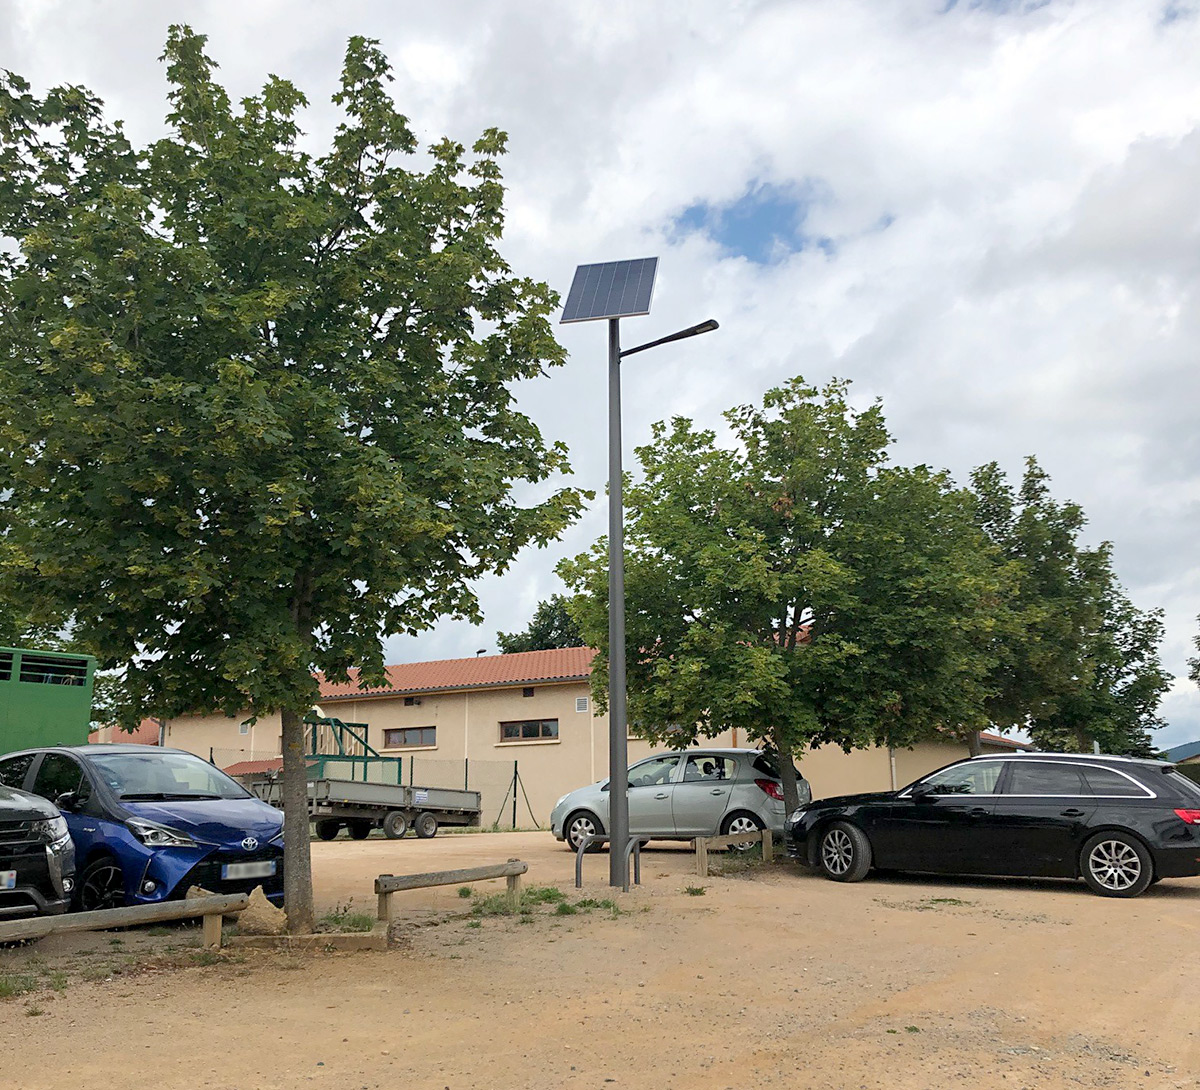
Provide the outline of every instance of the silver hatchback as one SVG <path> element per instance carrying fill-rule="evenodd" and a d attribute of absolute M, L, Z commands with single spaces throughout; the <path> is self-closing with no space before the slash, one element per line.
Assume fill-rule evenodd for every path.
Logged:
<path fill-rule="evenodd" d="M 696 749 L 659 754 L 634 764 L 629 770 L 629 833 L 659 839 L 690 839 L 697 836 L 737 834 L 767 828 L 777 835 L 782 835 L 785 817 L 783 796 L 773 759 L 756 749 Z M 604 780 L 568 793 L 559 800 L 550 815 L 553 834 L 575 851 L 586 835 L 605 835 L 608 824 L 608 780 Z M 810 786 L 797 771 L 801 805 L 811 800 Z"/>

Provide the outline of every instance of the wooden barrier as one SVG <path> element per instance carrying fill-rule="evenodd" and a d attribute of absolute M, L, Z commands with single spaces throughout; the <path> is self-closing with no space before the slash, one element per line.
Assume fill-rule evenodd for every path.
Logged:
<path fill-rule="evenodd" d="M 699 877 L 708 877 L 708 850 L 713 849 L 727 848 L 760 841 L 762 845 L 762 855 L 764 862 L 771 862 L 773 858 L 773 836 L 769 828 L 756 832 L 712 837 L 696 837 L 693 842 L 696 854 L 696 872 Z"/>
<path fill-rule="evenodd" d="M 413 889 L 445 885 L 457 885 L 503 877 L 507 879 L 507 895 L 510 909 L 514 912 L 520 907 L 521 876 L 527 872 L 527 864 L 519 859 L 509 859 L 506 863 L 454 870 L 397 876 L 381 875 L 375 880 L 375 890 L 378 900 L 378 920 L 390 923 L 392 916 L 391 896 L 395 893 Z"/>
<path fill-rule="evenodd" d="M 50 934 L 93 931 L 199 917 L 203 917 L 203 941 L 205 945 L 218 948 L 222 945 L 222 915 L 242 912 L 249 905 L 249 896 L 245 894 L 217 895 L 153 904 L 40 917 L 18 921 L 0 922 L 0 942 L 10 942 L 43 937 Z"/>

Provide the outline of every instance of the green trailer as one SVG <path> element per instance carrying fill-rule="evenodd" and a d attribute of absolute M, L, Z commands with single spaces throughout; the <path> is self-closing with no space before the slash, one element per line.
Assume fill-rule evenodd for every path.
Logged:
<path fill-rule="evenodd" d="M 0 647 L 0 754 L 19 749 L 58 745 L 86 744 L 91 720 L 95 659 L 90 656 L 40 650 Z"/>

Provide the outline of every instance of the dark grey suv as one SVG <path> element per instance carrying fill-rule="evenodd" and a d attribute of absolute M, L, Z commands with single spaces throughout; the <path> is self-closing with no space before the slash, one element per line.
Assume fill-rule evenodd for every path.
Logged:
<path fill-rule="evenodd" d="M 0 919 L 63 913 L 68 909 L 74 885 L 75 862 L 73 845 L 64 819 L 56 808 L 44 799 L 0 784 Z"/>

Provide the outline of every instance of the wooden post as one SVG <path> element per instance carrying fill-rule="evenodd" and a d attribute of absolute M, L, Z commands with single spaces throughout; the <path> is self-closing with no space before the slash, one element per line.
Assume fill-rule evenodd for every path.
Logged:
<path fill-rule="evenodd" d="M 511 913 L 517 913 L 520 907 L 522 878 L 520 874 L 511 874 L 506 877 L 508 906 Z M 519 862 L 519 860 L 511 858 L 507 862 Z"/>
<path fill-rule="evenodd" d="M 773 849 L 773 835 L 770 829 L 762 829 L 762 858 L 765 863 L 769 863 L 773 861 L 774 852 Z"/>
<path fill-rule="evenodd" d="M 207 947 L 220 949 L 222 945 L 222 932 L 223 916 L 218 912 L 206 914 L 203 918 L 203 944 Z"/>
<path fill-rule="evenodd" d="M 391 900 L 393 895 L 390 893 L 380 893 L 377 897 L 378 904 L 377 911 L 377 920 L 390 924 L 392 918 L 391 913 Z"/>
<path fill-rule="evenodd" d="M 699 877 L 704 878 L 708 876 L 708 863 L 707 838 L 699 837 L 694 840 L 696 855 L 696 872 Z"/>

